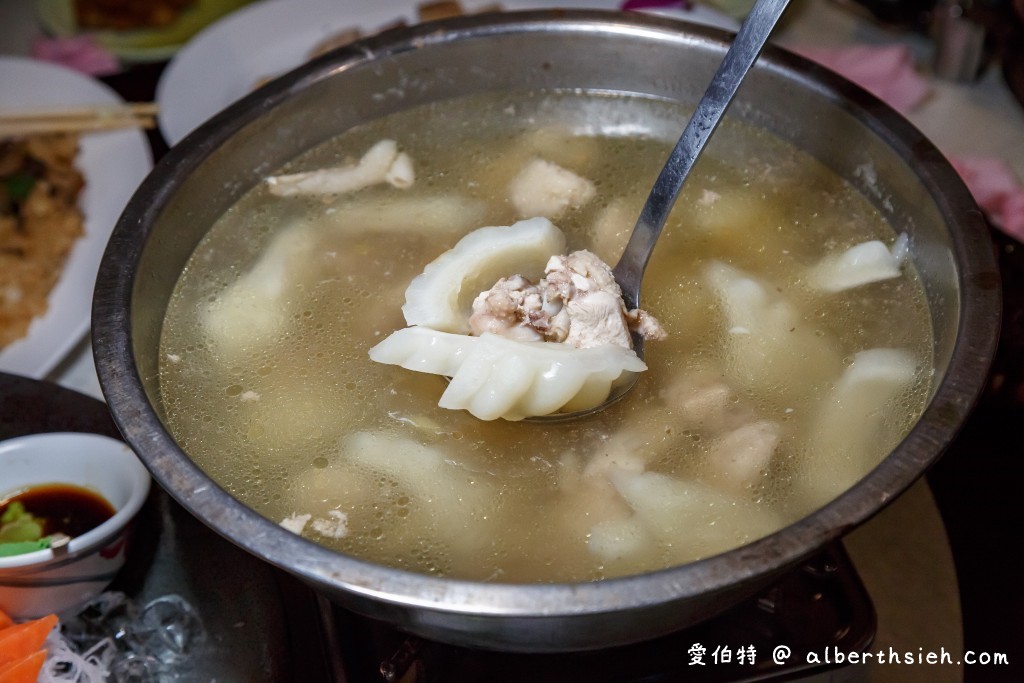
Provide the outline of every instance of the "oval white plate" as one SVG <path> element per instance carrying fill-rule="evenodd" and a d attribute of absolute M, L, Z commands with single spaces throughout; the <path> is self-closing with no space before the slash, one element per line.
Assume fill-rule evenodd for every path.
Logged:
<path fill-rule="evenodd" d="M 25 337 L 0 350 L 0 371 L 41 379 L 60 362 L 89 329 L 93 288 L 100 260 L 114 225 L 135 189 L 152 167 L 151 151 L 145 135 L 139 129 L 83 134 L 77 164 L 87 182 L 80 198 L 85 233 L 76 243 L 50 296 L 47 313 L 33 321 Z M 26 58 L 0 56 L 0 110 L 118 103 L 123 101 L 114 91 L 98 81 L 66 68 Z"/>
<path fill-rule="evenodd" d="M 177 53 L 163 73 L 156 89 L 156 99 L 160 106 L 159 128 L 168 144 L 174 145 L 206 120 L 249 92 L 262 80 L 282 74 L 302 64 L 316 44 L 350 27 L 369 34 L 400 21 L 415 23 L 417 2 L 410 0 L 370 3 L 360 0 L 263 0 L 247 6 L 204 29 Z M 539 0 L 501 0 L 499 4 L 506 10 L 540 9 L 544 7 L 617 9 L 621 3 L 614 0 L 562 0 L 555 2 Z M 659 9 L 657 13 L 735 29 L 736 21 L 708 8 L 696 8 L 692 11 Z M 495 5 L 494 0 L 463 0 L 462 5 L 467 12 Z"/>
<path fill-rule="evenodd" d="M 36 0 L 36 14 L 41 25 L 48 35 L 63 37 L 82 35 L 91 37 L 101 46 L 126 62 L 133 63 L 157 62 L 169 59 L 179 48 L 204 27 L 250 1 L 248 0 L 196 0 L 181 13 L 176 19 L 165 26 L 119 30 L 109 29 L 80 29 L 76 22 L 74 0 Z"/>

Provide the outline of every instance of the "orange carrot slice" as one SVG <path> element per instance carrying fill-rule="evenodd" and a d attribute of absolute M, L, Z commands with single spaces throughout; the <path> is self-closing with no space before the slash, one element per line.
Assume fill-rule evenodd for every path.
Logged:
<path fill-rule="evenodd" d="M 10 626 L 0 631 L 0 667 L 28 656 L 41 648 L 47 636 L 56 624 L 58 620 L 57 615 L 51 614 L 38 619 Z"/>
<path fill-rule="evenodd" d="M 47 656 L 47 651 L 42 649 L 31 653 L 27 656 L 0 667 L 0 683 L 36 683 Z"/>
<path fill-rule="evenodd" d="M 13 625 L 13 619 L 7 614 L 2 610 L 0 610 L 0 630 L 2 630 L 12 625 Z"/>

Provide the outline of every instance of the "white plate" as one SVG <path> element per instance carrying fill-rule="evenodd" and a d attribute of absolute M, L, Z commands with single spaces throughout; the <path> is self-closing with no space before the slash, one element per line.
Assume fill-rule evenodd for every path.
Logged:
<path fill-rule="evenodd" d="M 36 0 L 36 14 L 41 26 L 47 34 L 58 37 L 87 36 L 125 62 L 136 63 L 163 61 L 169 59 L 178 49 L 203 28 L 245 4 L 251 0 L 196 0 L 181 12 L 178 17 L 165 26 L 119 30 L 109 29 L 82 29 L 77 24 L 74 0 Z"/>
<path fill-rule="evenodd" d="M 414 24 L 418 2 L 408 0 L 369 3 L 364 0 L 263 0 L 247 6 L 207 27 L 179 50 L 163 73 L 156 89 L 156 99 L 160 107 L 159 128 L 169 145 L 175 144 L 206 120 L 249 92 L 263 79 L 283 74 L 303 63 L 314 46 L 337 32 L 356 27 L 366 35 L 401 20 Z M 539 9 L 544 7 L 615 9 L 621 4 L 613 0 L 563 0 L 556 2 L 537 0 L 504 0 L 499 3 L 506 10 Z M 661 10 L 657 13 L 688 19 L 695 22 L 735 28 L 735 21 L 708 8 L 696 8 L 692 11 Z M 468 11 L 494 5 L 493 0 L 464 0 L 461 4 Z"/>
<path fill-rule="evenodd" d="M 79 201 L 84 215 L 84 234 L 75 244 L 59 280 L 50 295 L 47 313 L 32 322 L 27 336 L 0 350 L 0 371 L 37 378 L 43 377 L 61 361 L 89 329 L 93 288 L 99 264 L 113 227 L 134 190 L 152 167 L 151 151 L 145 136 L 139 129 L 83 134 L 77 164 L 87 182 Z M 104 84 L 69 69 L 25 58 L 0 57 L 0 109 L 120 103 L 122 99 Z"/>

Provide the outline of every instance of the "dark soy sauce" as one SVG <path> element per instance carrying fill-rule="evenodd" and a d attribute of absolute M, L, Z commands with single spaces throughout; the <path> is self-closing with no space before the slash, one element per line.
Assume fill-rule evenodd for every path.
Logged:
<path fill-rule="evenodd" d="M 57 533 L 61 533 L 71 537 L 79 536 L 95 528 L 114 515 L 116 510 L 105 498 L 90 489 L 68 484 L 47 484 L 32 487 L 20 493 L 0 502 L 0 516 L 12 502 L 20 502 L 27 512 L 43 523 L 43 535 L 48 536 Z"/>

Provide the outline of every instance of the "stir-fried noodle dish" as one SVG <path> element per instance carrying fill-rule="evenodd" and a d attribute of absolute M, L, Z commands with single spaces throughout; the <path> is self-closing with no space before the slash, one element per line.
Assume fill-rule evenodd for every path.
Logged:
<path fill-rule="evenodd" d="M 25 336 L 33 319 L 46 313 L 49 294 L 57 281 L 75 241 L 83 234 L 83 216 L 77 203 L 84 185 L 84 178 L 75 165 L 79 141 L 76 135 L 52 134 L 0 141 L 0 349 Z"/>

